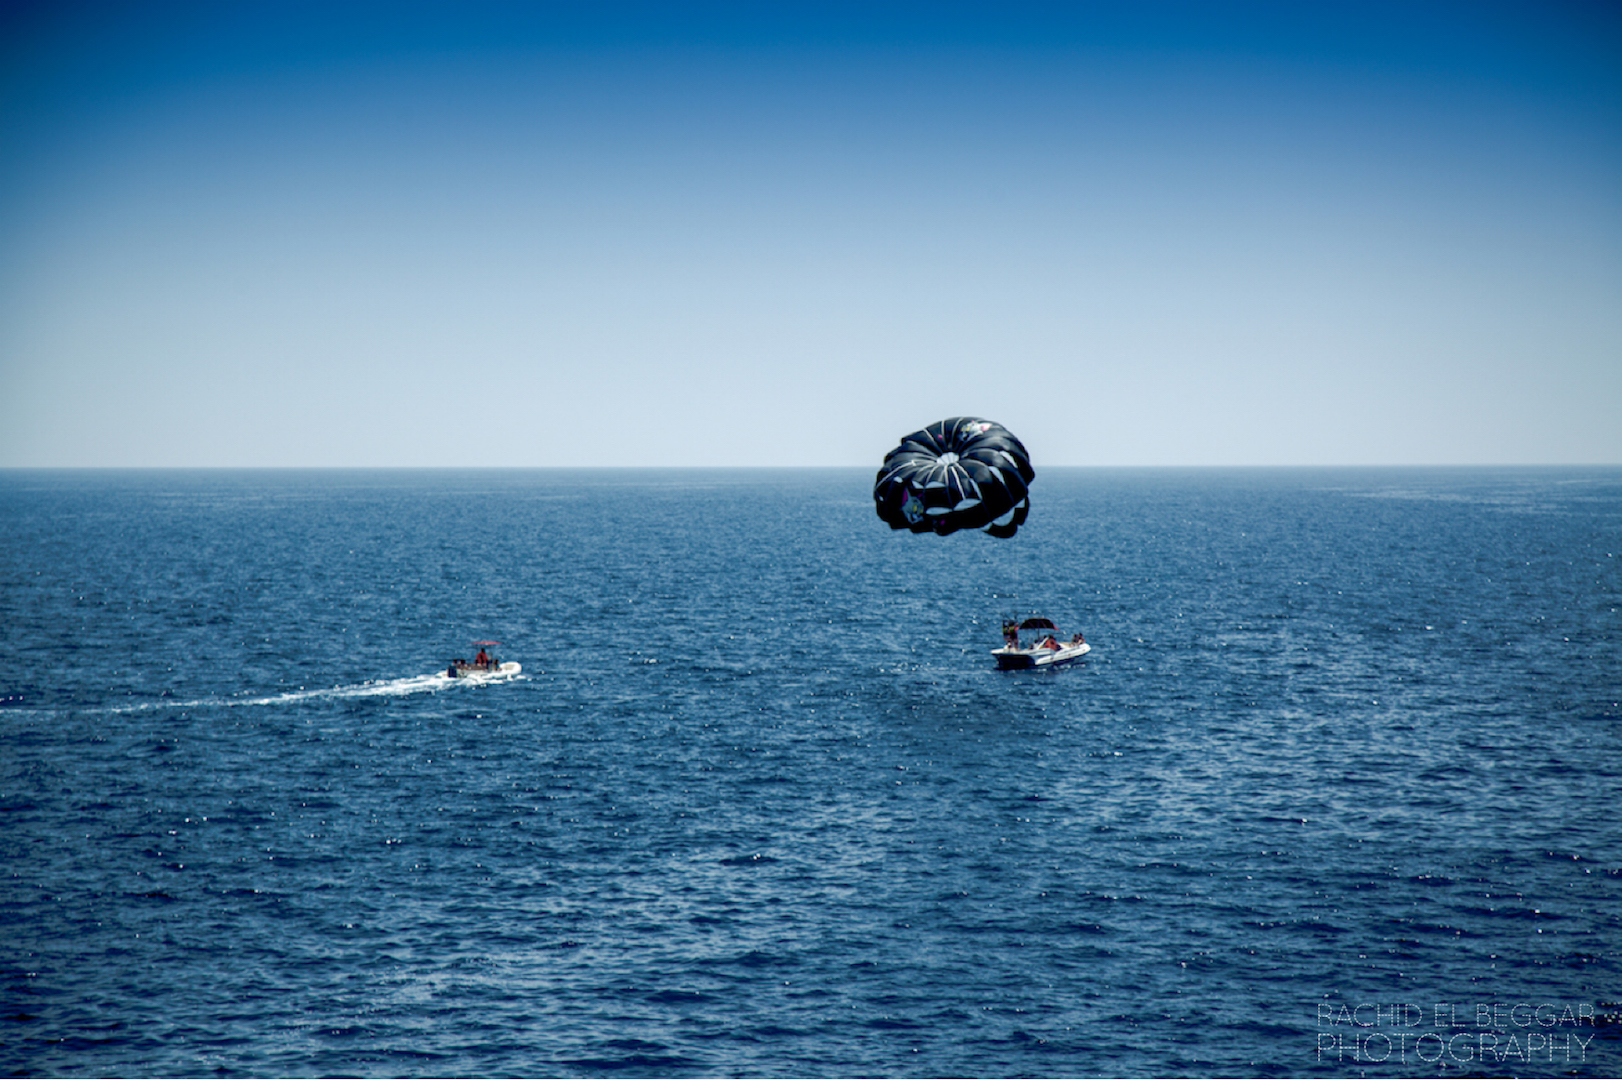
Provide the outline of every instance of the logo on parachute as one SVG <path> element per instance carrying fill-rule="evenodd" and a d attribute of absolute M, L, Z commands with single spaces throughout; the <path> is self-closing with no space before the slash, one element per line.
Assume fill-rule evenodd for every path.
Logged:
<path fill-rule="evenodd" d="M 910 524 L 917 524 L 924 516 L 924 502 L 918 494 L 910 488 L 908 488 L 901 505 L 901 511 L 906 521 Z"/>

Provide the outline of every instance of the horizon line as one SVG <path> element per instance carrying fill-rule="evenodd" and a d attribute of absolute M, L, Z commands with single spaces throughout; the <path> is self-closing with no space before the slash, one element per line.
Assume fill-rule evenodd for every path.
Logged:
<path fill-rule="evenodd" d="M 871 470 L 877 466 L 842 464 L 799 465 L 679 464 L 578 465 L 227 465 L 96 465 L 0 465 L 0 473 L 49 472 L 310 472 L 330 471 L 373 472 L 490 471 L 752 471 Z M 1476 463 L 1419 462 L 1407 463 L 1277 463 L 1041 464 L 1039 469 L 1246 470 L 1365 469 L 1622 469 L 1622 462 L 1577 462 L 1498 462 Z"/>

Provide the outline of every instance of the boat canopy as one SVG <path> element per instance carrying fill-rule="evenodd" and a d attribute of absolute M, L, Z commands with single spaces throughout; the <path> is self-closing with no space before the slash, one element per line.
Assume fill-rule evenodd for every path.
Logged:
<path fill-rule="evenodd" d="M 1058 628 L 1051 620 L 1041 617 L 1030 617 L 1019 623 L 1018 630 L 1047 630 L 1057 632 Z"/>

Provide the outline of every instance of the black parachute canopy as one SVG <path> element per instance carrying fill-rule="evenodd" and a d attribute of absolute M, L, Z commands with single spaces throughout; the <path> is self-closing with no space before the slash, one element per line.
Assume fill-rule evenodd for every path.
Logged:
<path fill-rule="evenodd" d="M 953 417 L 907 436 L 887 455 L 877 476 L 873 492 L 877 513 L 891 528 L 944 535 L 963 529 L 982 529 L 996 537 L 1012 537 L 1028 515 L 1028 487 L 1035 474 L 1023 443 L 1001 425 L 975 417 Z"/>

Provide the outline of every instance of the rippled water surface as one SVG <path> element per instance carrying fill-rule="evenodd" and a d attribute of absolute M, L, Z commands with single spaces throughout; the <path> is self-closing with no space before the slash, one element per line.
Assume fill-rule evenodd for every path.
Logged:
<path fill-rule="evenodd" d="M 1040 471 L 1030 521 L 1013 540 L 892 534 L 872 513 L 869 471 L 0 473 L 0 1070 L 25 1075 L 1391 1075 L 1622 1074 L 1622 470 Z M 989 655 L 1003 617 L 1039 611 L 1086 633 L 1094 652 L 1062 671 L 997 673 Z M 473 687 L 438 674 L 483 637 L 525 668 L 517 681 Z"/>

